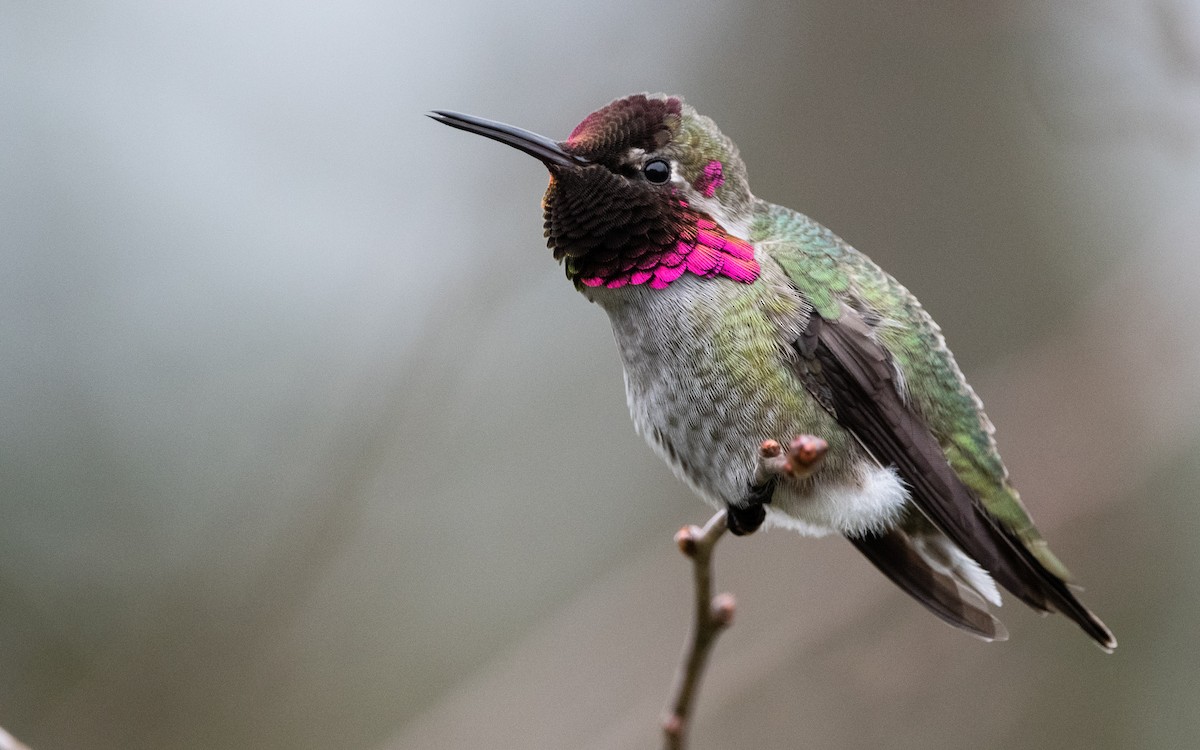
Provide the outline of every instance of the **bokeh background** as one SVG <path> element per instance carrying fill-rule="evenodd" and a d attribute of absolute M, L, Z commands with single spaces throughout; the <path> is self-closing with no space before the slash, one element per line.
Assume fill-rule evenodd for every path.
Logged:
<path fill-rule="evenodd" d="M 35 749 L 620 748 L 658 746 L 657 721 L 689 619 L 689 569 L 670 541 L 675 529 L 709 514 L 645 448 L 628 423 L 618 361 L 604 315 L 575 294 L 541 243 L 542 168 L 524 155 L 422 118 L 432 107 L 463 110 L 562 137 L 588 112 L 622 94 L 647 90 L 682 94 L 739 142 L 757 195 L 806 211 L 866 251 L 914 290 L 938 319 L 999 429 L 999 443 L 1033 513 L 1122 643 L 1106 657 L 1062 618 L 1040 619 L 1012 602 L 1001 611 L 1013 639 L 987 646 L 947 628 L 911 602 L 838 539 L 806 541 L 779 531 L 721 543 L 717 583 L 739 597 L 738 622 L 720 641 L 699 702 L 694 748 L 1180 748 L 1200 745 L 1200 551 L 1200 320 L 1200 4 L 1181 0 L 1038 3 L 712 2 L 185 2 L 2 2 L 0 13 L 0 724 Z"/>

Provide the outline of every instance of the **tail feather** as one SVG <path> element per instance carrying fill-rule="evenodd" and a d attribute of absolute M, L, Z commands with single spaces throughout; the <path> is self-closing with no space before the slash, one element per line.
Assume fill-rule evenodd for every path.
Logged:
<path fill-rule="evenodd" d="M 921 534 L 909 528 L 907 534 L 916 551 L 929 564 L 973 590 L 990 603 L 998 607 L 1002 605 L 999 590 L 990 575 L 975 561 L 967 555 L 944 535 L 930 527 L 929 533 Z"/>
<path fill-rule="evenodd" d="M 1003 624 L 989 612 L 987 600 L 998 603 L 999 595 L 989 576 L 947 540 L 911 534 L 899 526 L 881 534 L 872 534 L 848 538 L 880 571 L 912 597 L 945 622 L 987 641 L 1007 640 L 1008 634 Z"/>
<path fill-rule="evenodd" d="M 1117 642 L 1111 630 L 1073 594 L 1073 590 L 1080 590 L 1078 586 L 1063 580 L 1047 569 L 1031 550 L 1022 543 L 1015 535 L 1005 530 L 999 533 L 1006 539 L 1031 572 L 1039 579 L 1047 597 L 1047 606 L 1040 608 L 1044 611 L 1058 611 L 1067 616 L 1088 634 L 1101 649 L 1107 653 L 1112 653 L 1117 646 Z"/>

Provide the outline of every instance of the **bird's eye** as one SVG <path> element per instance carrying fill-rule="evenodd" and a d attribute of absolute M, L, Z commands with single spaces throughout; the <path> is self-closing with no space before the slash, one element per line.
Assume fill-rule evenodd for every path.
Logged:
<path fill-rule="evenodd" d="M 660 184 L 667 182 L 670 178 L 671 174 L 670 166 L 667 161 L 660 159 L 654 159 L 649 161 L 643 166 L 642 171 L 647 180 L 653 183 Z"/>

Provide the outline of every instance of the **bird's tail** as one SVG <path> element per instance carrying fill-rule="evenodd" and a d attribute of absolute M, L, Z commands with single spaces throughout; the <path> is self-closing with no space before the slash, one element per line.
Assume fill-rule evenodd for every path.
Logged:
<path fill-rule="evenodd" d="M 986 641 L 1003 641 L 1009 636 L 1005 627 L 988 609 L 988 601 L 999 606 L 1000 598 L 995 584 L 987 573 L 934 527 L 909 528 L 898 526 L 882 534 L 871 534 L 848 538 L 880 571 L 940 619 Z"/>

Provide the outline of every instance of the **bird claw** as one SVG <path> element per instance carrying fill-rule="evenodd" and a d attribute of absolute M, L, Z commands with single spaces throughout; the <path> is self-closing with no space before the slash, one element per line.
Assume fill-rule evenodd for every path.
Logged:
<path fill-rule="evenodd" d="M 824 439 L 807 434 L 794 437 L 788 444 L 786 448 L 776 440 L 769 439 L 762 442 L 759 447 L 759 459 L 754 481 L 741 505 L 728 504 L 727 509 L 727 525 L 730 532 L 738 537 L 753 533 L 763 524 L 766 514 L 765 504 L 770 502 L 777 480 L 781 477 L 804 480 L 814 472 L 828 450 L 828 443 Z"/>
<path fill-rule="evenodd" d="M 817 468 L 828 450 L 828 443 L 822 438 L 806 434 L 796 436 L 788 443 L 786 450 L 778 441 L 767 439 L 759 446 L 759 478 L 763 479 L 773 476 L 785 476 L 795 479 L 804 479 L 811 475 Z"/>
<path fill-rule="evenodd" d="M 817 467 L 828 451 L 829 446 L 826 440 L 812 435 L 800 435 L 793 438 L 787 450 L 792 476 L 796 478 L 803 478 L 809 476 Z"/>

